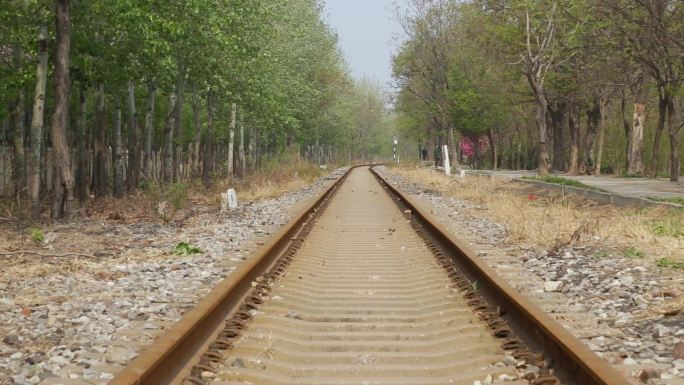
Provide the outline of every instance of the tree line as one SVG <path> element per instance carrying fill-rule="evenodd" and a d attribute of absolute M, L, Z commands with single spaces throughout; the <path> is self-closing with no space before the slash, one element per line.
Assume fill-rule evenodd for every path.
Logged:
<path fill-rule="evenodd" d="M 678 180 L 682 164 L 682 86 L 684 79 L 684 2 L 668 0 L 468 0 L 409 0 L 407 9 L 397 10 L 397 17 L 404 29 L 406 39 L 393 60 L 394 76 L 399 90 L 396 102 L 400 125 L 405 132 L 424 143 L 448 143 L 452 157 L 479 166 L 537 169 L 542 175 L 550 171 L 597 175 L 607 171 L 628 176 L 651 176 L 668 175 L 673 182 Z"/>
<path fill-rule="evenodd" d="M 150 0 L 12 0 L 0 10 L 0 111 L 0 197 L 9 196 L 17 203 L 27 203 L 35 219 L 48 209 L 54 218 L 72 214 L 77 202 L 110 195 L 119 197 L 146 184 L 178 182 L 200 177 L 208 187 L 215 177 L 239 178 L 286 151 L 295 151 L 315 162 L 369 157 L 378 152 L 378 133 L 386 128 L 383 90 L 372 82 L 352 80 L 339 48 L 335 32 L 325 22 L 319 0 L 190 0 L 181 2 Z"/>

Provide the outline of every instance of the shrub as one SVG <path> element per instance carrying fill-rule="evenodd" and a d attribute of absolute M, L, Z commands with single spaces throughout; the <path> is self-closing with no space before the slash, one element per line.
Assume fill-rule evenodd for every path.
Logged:
<path fill-rule="evenodd" d="M 197 247 L 186 242 L 179 242 L 174 249 L 173 253 L 180 256 L 187 255 L 198 254 L 203 252 L 201 249 Z"/>
<path fill-rule="evenodd" d="M 44 233 L 41 229 L 33 227 L 29 230 L 31 238 L 36 242 L 39 243 L 43 242 L 45 238 Z"/>

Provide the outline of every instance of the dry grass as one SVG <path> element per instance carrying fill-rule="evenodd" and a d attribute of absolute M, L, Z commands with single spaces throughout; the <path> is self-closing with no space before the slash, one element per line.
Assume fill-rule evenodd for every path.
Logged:
<path fill-rule="evenodd" d="M 239 204 L 247 203 L 274 198 L 286 193 L 298 190 L 307 186 L 327 172 L 316 165 L 306 162 L 295 154 L 282 156 L 276 160 L 265 162 L 262 168 L 243 179 L 234 178 L 232 181 L 228 178 L 215 179 L 208 190 L 199 180 L 188 183 L 176 183 L 165 185 L 152 184 L 130 194 L 122 199 L 135 202 L 135 204 L 122 204 L 122 200 L 109 197 L 90 202 L 85 209 L 87 216 L 111 220 L 120 220 L 126 222 L 163 222 L 167 223 L 181 221 L 194 215 L 188 208 L 218 210 L 220 201 L 220 194 L 231 188 L 236 190 Z"/>
<path fill-rule="evenodd" d="M 407 167 L 392 170 L 409 181 L 424 185 L 455 197 L 479 205 L 476 215 L 484 216 L 506 226 L 509 241 L 528 246 L 541 246 L 551 251 L 566 244 L 583 245 L 600 242 L 602 249 L 622 253 L 627 257 L 648 259 L 656 263 L 665 259 L 675 264 L 684 263 L 684 211 L 656 208 L 640 209 L 612 207 L 574 196 L 564 195 L 495 178 L 471 176 L 462 181 L 458 178 L 450 178 L 431 169 Z"/>
<path fill-rule="evenodd" d="M 48 224 L 32 223 L 23 217 L 17 217 L 13 206 L 0 202 L 0 263 L 4 269 L 0 277 L 0 282 L 8 282 L 25 277 L 49 276 L 55 274 L 70 274 L 78 271 L 91 270 L 97 267 L 100 258 L 91 259 L 77 256 L 61 257 L 53 256 L 68 252 L 89 255 L 96 251 L 130 257 L 123 246 L 131 241 L 126 228 L 133 224 L 174 223 L 174 227 L 195 226 L 192 222 L 194 218 L 214 218 L 213 213 L 218 213 L 220 194 L 229 187 L 237 189 L 240 204 L 271 198 L 305 187 L 327 171 L 293 157 L 286 157 L 273 162 L 244 180 L 235 180 L 232 184 L 227 180 L 217 180 L 208 191 L 199 181 L 188 184 L 177 183 L 164 186 L 150 186 L 136 191 L 122 199 L 108 197 L 88 202 L 80 211 L 78 216 L 71 221 Z M 170 254 L 163 252 L 156 252 L 152 240 L 143 240 L 140 245 L 142 249 L 135 252 L 135 260 L 167 258 Z M 157 212 L 159 203 L 167 200 L 167 205 L 173 212 L 165 219 Z M 45 236 L 55 238 L 45 242 L 32 239 L 32 225 Z"/>
<path fill-rule="evenodd" d="M 309 185 L 328 171 L 322 170 L 318 166 L 301 159 L 297 154 L 291 154 L 266 162 L 260 170 L 248 176 L 243 180 L 220 180 L 211 190 L 217 205 L 219 197 L 219 192 L 224 192 L 229 188 L 235 188 L 240 202 L 251 202 L 274 198 L 286 193 L 301 189 Z"/>

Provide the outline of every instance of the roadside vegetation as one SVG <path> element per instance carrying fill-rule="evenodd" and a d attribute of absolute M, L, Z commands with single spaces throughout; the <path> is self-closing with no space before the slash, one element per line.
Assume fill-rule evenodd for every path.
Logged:
<path fill-rule="evenodd" d="M 536 181 L 566 186 L 580 188 L 595 191 L 605 192 L 605 190 L 595 187 L 587 185 L 579 181 L 551 175 L 547 175 L 545 176 L 523 176 L 522 179 Z"/>
<path fill-rule="evenodd" d="M 404 166 L 391 169 L 407 180 L 476 205 L 471 215 L 484 216 L 506 226 L 507 241 L 526 247 L 541 247 L 552 250 L 567 244 L 578 246 L 594 246 L 599 250 L 630 258 L 647 260 L 665 268 L 681 268 L 684 261 L 684 210 L 657 208 L 622 208 L 604 205 L 573 195 L 556 193 L 495 178 L 475 176 L 467 176 L 465 180 L 444 175 L 431 169 L 412 166 Z"/>
<path fill-rule="evenodd" d="M 659 201 L 663 202 L 672 203 L 684 206 L 684 197 L 648 197 L 648 199 Z"/>
<path fill-rule="evenodd" d="M 218 179 L 208 188 L 203 185 L 200 180 L 167 184 L 151 184 L 137 190 L 129 196 L 136 204 L 122 204 L 120 199 L 108 197 L 92 201 L 82 208 L 86 214 L 97 218 L 130 221 L 158 222 L 165 224 L 181 223 L 194 213 L 205 211 L 218 211 L 220 202 L 220 194 L 230 188 L 235 188 L 239 206 L 275 197 L 304 188 L 329 171 L 301 158 L 297 154 L 285 155 L 239 179 Z"/>
<path fill-rule="evenodd" d="M 448 144 L 451 163 L 467 164 L 475 168 L 536 169 L 541 176 L 553 171 L 575 174 L 605 174 L 657 177 L 663 175 L 674 181 L 679 179 L 684 159 L 682 112 L 684 105 L 684 4 L 680 1 L 588 0 L 410 0 L 396 15 L 406 35 L 393 61 L 398 93 L 395 104 L 403 137 L 412 138 L 428 151 L 429 159 L 435 144 Z"/>
<path fill-rule="evenodd" d="M 178 2 L 104 0 L 84 1 L 39 1 L 9 0 L 0 10 L 0 145 L 0 202 L 7 210 L 0 217 L 20 217 L 38 222 L 77 214 L 80 208 L 97 206 L 98 201 L 155 191 L 183 196 L 202 184 L 207 189 L 239 186 L 247 199 L 266 197 L 291 188 L 289 175 L 299 170 L 304 180 L 314 175 L 313 165 L 348 162 L 352 159 L 371 159 L 391 151 L 386 99 L 381 85 L 371 80 L 353 78 L 339 48 L 336 32 L 328 26 L 318 0 L 197 0 Z M 171 198 L 168 210 L 178 210 L 179 199 Z M 291 156 L 297 163 L 280 161 Z"/>

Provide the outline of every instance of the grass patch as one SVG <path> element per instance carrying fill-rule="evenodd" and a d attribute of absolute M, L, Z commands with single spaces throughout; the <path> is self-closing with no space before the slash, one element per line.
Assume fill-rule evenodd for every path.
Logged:
<path fill-rule="evenodd" d="M 181 183 L 172 183 L 164 193 L 164 200 L 169 201 L 173 206 L 177 210 L 184 208 L 187 202 L 188 198 L 188 192 L 190 188 L 189 184 Z"/>
<path fill-rule="evenodd" d="M 645 258 L 645 253 L 642 251 L 634 247 L 630 247 L 624 252 L 625 257 L 637 259 L 641 259 Z"/>
<path fill-rule="evenodd" d="M 229 188 L 235 188 L 239 201 L 248 202 L 274 198 L 288 192 L 295 191 L 308 186 L 318 178 L 335 169 L 333 165 L 328 165 L 327 169 L 322 169 L 319 165 L 311 163 L 303 159 L 296 153 L 292 153 L 262 161 L 261 169 L 241 180 L 236 180 L 231 183 L 227 181 L 220 186 L 222 192 Z"/>
<path fill-rule="evenodd" d="M 661 267 L 679 269 L 684 269 L 684 262 L 676 262 L 668 258 L 661 258 L 656 261 L 657 266 Z"/>
<path fill-rule="evenodd" d="M 543 182 L 566 186 L 586 189 L 595 191 L 606 192 L 606 190 L 587 185 L 581 182 L 574 180 L 556 176 L 550 175 L 545 176 L 522 176 L 523 179 Z"/>
<path fill-rule="evenodd" d="M 263 160 L 261 165 L 258 169 L 250 170 L 244 178 L 235 177 L 231 180 L 218 172 L 213 176 L 211 185 L 208 189 L 198 180 L 166 184 L 156 181 L 152 181 L 142 184 L 136 199 L 136 204 L 125 206 L 116 203 L 117 210 L 121 211 L 124 217 L 128 218 L 155 217 L 168 224 L 180 219 L 189 219 L 188 209 L 199 207 L 212 207 L 218 209 L 220 202 L 220 194 L 226 192 L 230 187 L 236 191 L 239 205 L 272 198 L 307 187 L 319 177 L 335 169 L 335 165 L 328 165 L 326 170 L 303 159 L 296 153 L 292 154 L 286 153 L 276 157 Z M 142 206 L 139 202 L 146 202 L 142 205 L 148 210 L 144 215 L 135 212 L 136 207 Z"/>
<path fill-rule="evenodd" d="M 161 187 L 157 192 L 153 192 L 152 195 L 157 197 L 155 199 L 156 203 L 154 209 L 156 214 L 167 224 L 173 221 L 179 211 L 186 207 L 191 186 L 185 183 L 174 183 Z"/>
<path fill-rule="evenodd" d="M 392 172 L 400 175 L 406 180 L 475 205 L 474 209 L 467 209 L 462 213 L 467 216 L 484 217 L 505 226 L 506 241 L 525 247 L 541 247 L 549 250 L 569 242 L 574 245 L 587 246 L 600 250 L 608 247 L 612 250 L 622 250 L 617 255 L 625 255 L 624 250 L 630 250 L 627 257 L 642 258 L 655 264 L 659 258 L 668 258 L 676 263 L 684 263 L 684 234 L 684 210 L 674 210 L 663 207 L 618 207 L 599 203 L 582 197 L 508 181 L 502 178 L 494 178 L 469 175 L 463 180 L 459 178 L 449 178 L 440 173 L 423 167 L 392 167 Z M 601 252 L 597 257 L 601 258 L 610 256 Z"/>
<path fill-rule="evenodd" d="M 684 206 L 684 197 L 678 196 L 674 196 L 672 197 L 648 197 L 648 199 L 661 202 L 671 203 L 678 204 Z"/>
<path fill-rule="evenodd" d="M 672 214 L 663 217 L 655 220 L 650 223 L 653 234 L 659 236 L 684 237 L 684 222 L 679 216 Z"/>

